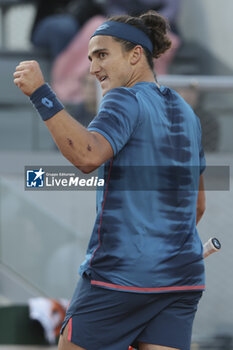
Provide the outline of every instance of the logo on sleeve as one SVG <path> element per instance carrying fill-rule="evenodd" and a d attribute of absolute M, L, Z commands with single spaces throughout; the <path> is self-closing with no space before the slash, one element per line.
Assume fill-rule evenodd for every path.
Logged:
<path fill-rule="evenodd" d="M 52 108 L 53 106 L 53 102 L 47 98 L 45 97 L 41 99 L 41 103 L 47 107 L 48 108 Z"/>

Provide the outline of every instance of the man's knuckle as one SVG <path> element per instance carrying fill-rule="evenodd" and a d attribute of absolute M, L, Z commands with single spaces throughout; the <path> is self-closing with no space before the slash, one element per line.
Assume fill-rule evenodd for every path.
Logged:
<path fill-rule="evenodd" d="M 30 66 L 34 68 L 34 69 L 37 68 L 38 64 L 37 61 L 34 60 L 30 62 Z"/>

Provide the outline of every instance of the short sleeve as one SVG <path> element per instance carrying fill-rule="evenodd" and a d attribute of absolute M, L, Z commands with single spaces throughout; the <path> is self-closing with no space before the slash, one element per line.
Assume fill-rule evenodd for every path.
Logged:
<path fill-rule="evenodd" d="M 114 156 L 123 148 L 130 138 L 138 123 L 139 115 L 139 111 L 138 102 L 136 96 L 126 88 L 116 88 L 109 91 L 104 97 L 101 103 L 100 108 L 98 114 L 90 124 L 89 123 L 88 130 L 91 131 L 95 131 L 101 134 L 108 140 L 111 145 L 113 150 Z"/>
<path fill-rule="evenodd" d="M 200 173 L 201 175 L 204 171 L 206 167 L 206 161 L 204 152 L 202 144 L 202 132 L 201 127 L 200 120 L 197 116 L 198 129 L 199 135 L 198 134 L 199 138 L 199 155 L 200 169 Z"/>

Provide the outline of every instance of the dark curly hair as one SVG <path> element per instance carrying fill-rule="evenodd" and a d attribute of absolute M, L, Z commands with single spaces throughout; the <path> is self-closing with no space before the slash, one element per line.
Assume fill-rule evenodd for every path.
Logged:
<path fill-rule="evenodd" d="M 137 17 L 133 17 L 128 15 L 115 16 L 108 19 L 114 21 L 129 24 L 136 27 L 146 33 L 150 39 L 153 45 L 153 53 L 151 54 L 148 50 L 144 48 L 145 56 L 146 54 L 147 61 L 151 69 L 153 70 L 154 66 L 153 62 L 153 58 L 158 58 L 166 51 L 171 47 L 171 42 L 167 35 L 167 30 L 169 29 L 169 25 L 165 18 L 160 15 L 155 11 L 151 10 Z M 137 45 L 128 41 L 117 38 L 114 37 L 114 41 L 115 40 L 121 43 L 126 51 L 129 51 Z"/>

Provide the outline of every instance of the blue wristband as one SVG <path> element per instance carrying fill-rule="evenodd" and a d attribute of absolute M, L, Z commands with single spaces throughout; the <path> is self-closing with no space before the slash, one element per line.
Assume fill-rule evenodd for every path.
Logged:
<path fill-rule="evenodd" d="M 43 120 L 45 121 L 51 118 L 65 107 L 63 105 L 56 97 L 56 94 L 55 94 L 47 83 L 46 83 L 36 90 L 34 91 L 30 97 L 30 99 L 34 106 L 37 110 Z"/>

